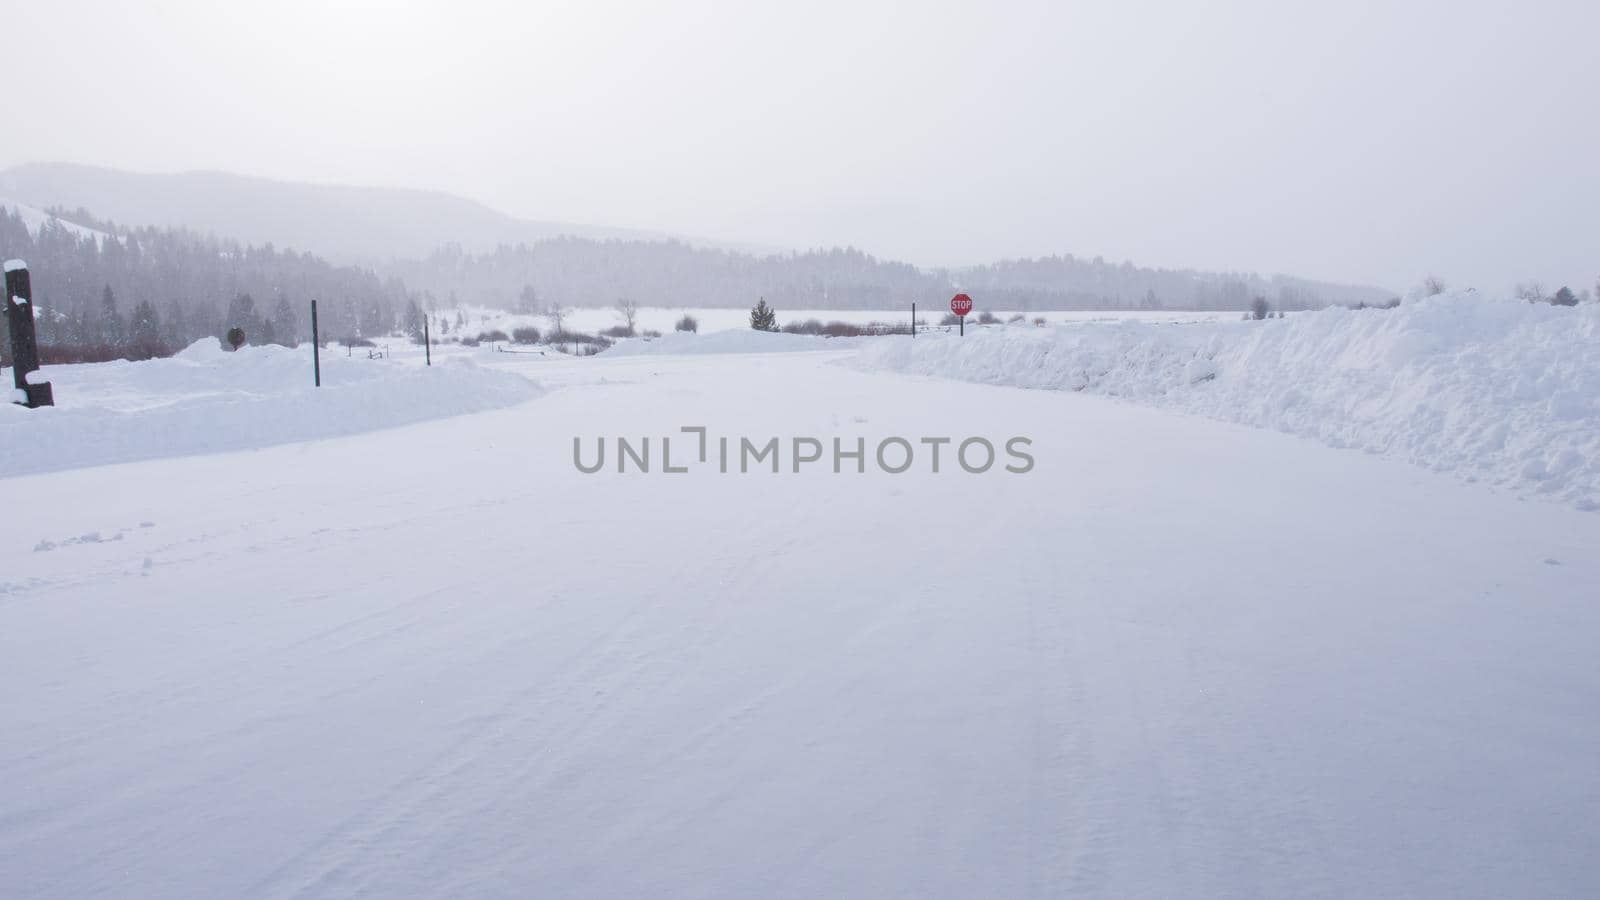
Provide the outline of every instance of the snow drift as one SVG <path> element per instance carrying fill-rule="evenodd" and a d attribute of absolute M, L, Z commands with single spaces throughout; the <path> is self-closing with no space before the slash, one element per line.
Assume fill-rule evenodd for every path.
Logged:
<path fill-rule="evenodd" d="M 1565 308 L 1453 292 L 1385 310 L 1335 308 L 1274 320 L 1163 327 L 1130 323 L 1040 329 L 1021 327 L 989 329 L 965 337 L 936 335 L 871 344 L 856 361 L 862 367 L 941 376 L 985 383 L 1098 393 L 1310 437 L 1334 446 L 1358 448 L 1525 492 L 1553 496 L 1585 509 L 1600 508 L 1600 304 Z"/>
<path fill-rule="evenodd" d="M 539 385 L 517 374 L 480 368 L 466 358 L 454 357 L 430 368 L 395 361 L 348 358 L 341 352 L 323 353 L 321 389 L 312 385 L 310 348 L 252 347 L 226 353 L 215 339 L 201 340 L 170 359 L 45 367 L 40 374 L 53 383 L 57 407 L 28 410 L 8 404 L 0 405 L 0 444 L 7 452 L 0 464 L 1 477 L 144 459 L 254 448 L 297 441 L 346 435 L 512 405 L 539 394 Z"/>

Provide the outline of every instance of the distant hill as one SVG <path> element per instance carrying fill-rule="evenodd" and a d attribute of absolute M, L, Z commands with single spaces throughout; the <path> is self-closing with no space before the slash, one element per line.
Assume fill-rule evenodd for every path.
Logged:
<path fill-rule="evenodd" d="M 1394 295 L 1384 289 L 1253 273 L 1163 269 L 1068 254 L 956 269 L 925 269 L 844 247 L 779 253 L 696 243 L 647 232 L 517 219 L 470 200 L 435 192 L 295 183 L 217 173 L 149 175 L 67 164 L 30 164 L 0 172 L 0 206 L 15 210 L 19 246 L 23 230 L 39 236 L 44 225 L 95 233 L 145 231 L 136 243 L 182 261 L 182 268 L 209 271 L 205 253 L 258 250 L 274 263 L 236 288 L 227 279 L 195 282 L 176 269 L 152 269 L 132 281 L 90 272 L 97 264 L 69 256 L 83 283 L 60 296 L 68 307 L 91 306 L 104 283 L 162 293 L 155 273 L 169 270 L 167 294 L 222 303 L 233 290 L 304 295 L 304 285 L 287 278 L 294 267 L 276 256 L 312 253 L 320 266 L 356 267 L 387 284 L 386 305 L 398 309 L 412 293 L 423 307 L 467 303 L 502 308 L 540 308 L 551 303 L 570 306 L 609 306 L 623 296 L 645 306 L 748 307 L 759 297 L 789 309 L 901 309 L 915 303 L 937 308 L 957 289 L 971 293 L 983 310 L 1160 309 L 1244 310 L 1258 295 L 1280 310 L 1381 303 Z"/>
<path fill-rule="evenodd" d="M 444 193 L 414 190 L 310 184 L 214 172 L 142 174 L 74 164 L 42 163 L 21 165 L 0 172 L 0 197 L 40 209 L 89 210 L 96 218 L 124 225 L 184 228 L 246 243 L 309 251 L 340 262 L 377 262 L 390 259 L 425 257 L 445 245 L 454 244 L 469 252 L 485 252 L 501 244 L 529 243 L 564 235 L 597 239 L 659 239 L 667 236 L 645 231 L 519 219 L 476 202 Z"/>

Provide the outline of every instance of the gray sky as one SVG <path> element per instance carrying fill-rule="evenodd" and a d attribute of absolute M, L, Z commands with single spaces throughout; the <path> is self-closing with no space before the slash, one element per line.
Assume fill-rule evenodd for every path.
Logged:
<path fill-rule="evenodd" d="M 707 2 L 448 3 L 3 0 L 7 110 L 0 164 L 62 160 L 144 171 L 212 169 L 303 180 L 428 188 L 460 193 L 522 217 L 632 226 L 784 246 L 853 244 L 875 254 L 928 265 L 1067 252 L 1154 265 L 1286 272 L 1405 288 L 1432 271 L 1452 282 L 1499 290 L 1523 278 L 1591 287 L 1600 273 L 1600 2 L 1057 2 L 1053 3 Z"/>

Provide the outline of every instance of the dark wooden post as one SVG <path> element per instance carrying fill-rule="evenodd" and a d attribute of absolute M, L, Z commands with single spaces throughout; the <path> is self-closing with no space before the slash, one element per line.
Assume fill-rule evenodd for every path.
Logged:
<path fill-rule="evenodd" d="M 15 387 L 23 393 L 23 399 L 16 402 L 29 408 L 53 405 L 53 390 L 48 382 L 34 382 L 28 377 L 39 369 L 35 324 L 31 296 L 30 274 L 23 260 L 10 260 L 4 263 L 5 307 L 14 372 Z"/>
<path fill-rule="evenodd" d="M 320 337 L 317 310 L 317 301 L 313 299 L 311 303 L 311 320 L 313 343 L 314 385 L 320 388 Z"/>
<path fill-rule="evenodd" d="M 911 305 L 911 336 L 914 338 L 916 331 L 916 305 L 914 301 Z"/>
<path fill-rule="evenodd" d="M 429 325 L 428 321 L 429 315 L 425 313 L 424 318 L 425 358 L 425 365 L 431 366 L 431 340 L 429 332 Z"/>

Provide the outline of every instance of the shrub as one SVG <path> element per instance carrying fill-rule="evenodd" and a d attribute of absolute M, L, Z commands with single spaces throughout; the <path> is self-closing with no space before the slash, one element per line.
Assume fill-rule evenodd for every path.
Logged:
<path fill-rule="evenodd" d="M 961 317 L 958 316 L 953 313 L 947 313 L 941 318 L 940 323 L 941 326 L 952 326 L 960 324 Z"/>
<path fill-rule="evenodd" d="M 565 351 L 571 346 L 584 347 L 595 347 L 599 350 L 610 346 L 614 342 L 603 336 L 578 332 L 570 332 L 562 330 L 545 335 L 547 343 Z"/>
<path fill-rule="evenodd" d="M 1007 319 L 1007 324 L 1011 324 L 1026 323 L 1026 317 L 1021 313 L 1015 313 Z"/>
<path fill-rule="evenodd" d="M 656 330 L 646 329 L 640 333 L 646 339 L 658 338 L 662 336 L 661 332 Z"/>
<path fill-rule="evenodd" d="M 539 329 L 531 326 L 514 328 L 511 334 L 513 341 L 519 344 L 535 344 L 539 343 L 541 336 Z"/>
<path fill-rule="evenodd" d="M 476 339 L 480 342 L 508 342 L 509 338 L 504 331 L 497 329 L 493 329 L 488 331 L 480 333 Z"/>
<path fill-rule="evenodd" d="M 51 365 L 105 362 L 124 358 L 124 351 L 113 345 L 104 343 L 69 343 L 67 344 L 42 344 L 38 346 L 39 361 L 41 365 Z M 8 371 L 4 376 L 8 385 L 13 376 Z M 7 349 L 5 364 L 9 367 L 9 346 Z M 130 357 L 136 359 L 149 357 Z"/>
<path fill-rule="evenodd" d="M 635 331 L 632 326 L 624 324 L 610 327 L 603 330 L 599 333 L 603 336 L 615 339 L 631 337 L 635 336 Z"/>
<path fill-rule="evenodd" d="M 243 329 L 237 326 L 228 329 L 226 333 L 225 339 L 230 348 L 235 351 L 246 343 L 246 335 Z"/>
<path fill-rule="evenodd" d="M 1268 318 L 1269 308 L 1268 303 L 1264 297 L 1258 296 L 1252 300 L 1249 312 L 1252 319 L 1261 320 Z"/>
<path fill-rule="evenodd" d="M 674 324 L 675 331 L 695 333 L 698 331 L 698 321 L 691 315 L 685 314 Z"/>
<path fill-rule="evenodd" d="M 338 341 L 339 344 L 348 348 L 354 348 L 356 347 L 367 348 L 376 347 L 375 343 L 371 340 L 359 337 L 345 337 Z"/>
<path fill-rule="evenodd" d="M 977 323 L 981 325 L 996 324 L 1000 322 L 999 318 L 989 311 L 982 311 L 977 318 Z"/>
<path fill-rule="evenodd" d="M 783 326 L 781 330 L 785 333 L 796 334 L 806 334 L 817 335 L 823 332 L 824 325 L 820 320 L 813 318 L 801 321 L 791 322 Z"/>
<path fill-rule="evenodd" d="M 815 318 L 787 324 L 781 330 L 786 333 L 797 334 L 820 335 L 830 337 L 850 337 L 910 333 L 910 327 L 904 323 L 896 323 L 870 322 L 864 325 L 835 320 L 824 323 Z"/>

